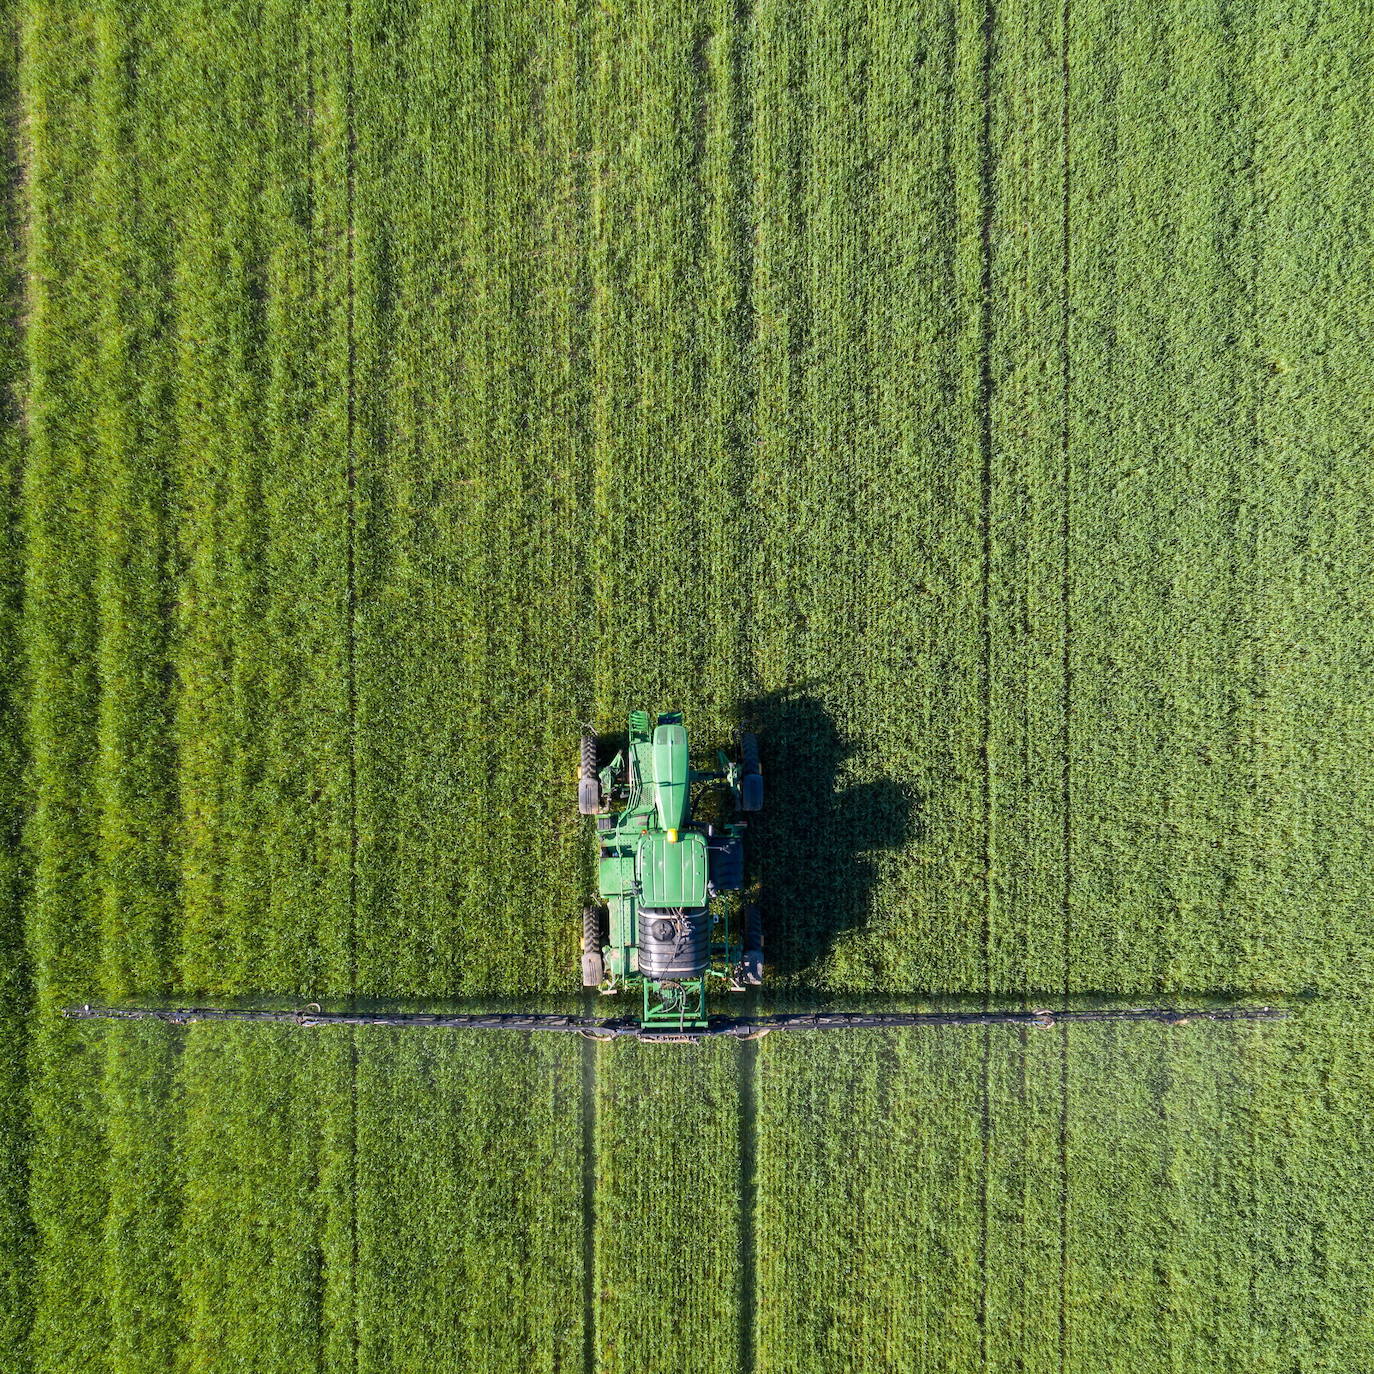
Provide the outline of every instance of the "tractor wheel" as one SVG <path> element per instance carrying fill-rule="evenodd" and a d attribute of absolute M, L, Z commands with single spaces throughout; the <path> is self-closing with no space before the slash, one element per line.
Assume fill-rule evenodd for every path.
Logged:
<path fill-rule="evenodd" d="M 601 810 L 602 802 L 601 789 L 597 767 L 597 739 L 592 733 L 584 733 L 581 737 L 578 777 L 578 800 L 579 814 L 592 816 Z"/>
<path fill-rule="evenodd" d="M 582 949 L 583 953 L 601 953 L 602 948 L 601 927 L 601 913 L 598 907 L 588 904 L 583 910 L 583 936 Z"/>
<path fill-rule="evenodd" d="M 587 988 L 596 988 L 603 982 L 604 974 L 601 929 L 601 912 L 594 906 L 590 905 L 584 908 L 583 919 L 582 958 L 581 962 L 583 986 Z"/>
<path fill-rule="evenodd" d="M 760 767 L 757 734 L 747 731 L 742 731 L 739 738 L 741 759 L 745 773 L 756 773 L 760 771 Z"/>
<path fill-rule="evenodd" d="M 763 947 L 763 928 L 761 912 L 757 906 L 752 904 L 744 910 L 744 945 L 742 965 L 743 982 L 757 987 L 762 982 L 764 958 Z"/>
<path fill-rule="evenodd" d="M 747 950 L 756 950 L 761 953 L 763 949 L 763 930 L 762 915 L 758 906 L 752 904 L 745 909 L 745 938 L 744 943 Z"/>
<path fill-rule="evenodd" d="M 764 793 L 762 772 L 760 764 L 757 735 L 746 731 L 739 734 L 739 748 L 741 772 L 740 783 L 740 809 L 746 812 L 756 812 L 762 810 Z"/>

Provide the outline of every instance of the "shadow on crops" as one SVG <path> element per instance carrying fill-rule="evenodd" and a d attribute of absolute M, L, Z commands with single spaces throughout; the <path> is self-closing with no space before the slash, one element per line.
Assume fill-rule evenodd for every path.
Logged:
<path fill-rule="evenodd" d="M 920 794 L 899 778 L 847 784 L 843 780 L 846 762 L 862 752 L 862 741 L 844 739 L 831 715 L 817 698 L 795 689 L 755 698 L 742 705 L 741 720 L 758 734 L 766 788 L 764 811 L 752 820 L 748 850 L 763 912 L 768 963 L 775 975 L 804 982 L 821 967 L 839 936 L 864 922 L 876 874 L 873 857 L 878 851 L 903 847 L 920 838 Z"/>

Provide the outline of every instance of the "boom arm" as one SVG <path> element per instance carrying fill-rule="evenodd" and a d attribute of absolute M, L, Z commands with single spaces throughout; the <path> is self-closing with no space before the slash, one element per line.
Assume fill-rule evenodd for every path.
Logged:
<path fill-rule="evenodd" d="M 955 1026 L 1008 1026 L 1051 1028 L 1057 1025 L 1108 1022 L 1156 1022 L 1178 1027 L 1190 1022 L 1278 1021 L 1290 1015 L 1288 1008 L 1242 1004 L 1207 1008 L 1158 1007 L 1012 1011 L 889 1013 L 787 1013 L 738 1017 L 712 1016 L 705 1028 L 666 1032 L 644 1028 L 636 1018 L 596 1018 L 556 1014 L 493 1013 L 489 1014 L 322 1012 L 316 1003 L 297 1010 L 264 1009 L 100 1007 L 87 1004 L 63 1010 L 63 1016 L 74 1019 L 156 1020 L 178 1025 L 226 1021 L 289 1024 L 302 1027 L 347 1026 L 578 1033 L 599 1039 L 692 1040 L 720 1036 L 748 1039 L 776 1031 L 827 1031 Z"/>

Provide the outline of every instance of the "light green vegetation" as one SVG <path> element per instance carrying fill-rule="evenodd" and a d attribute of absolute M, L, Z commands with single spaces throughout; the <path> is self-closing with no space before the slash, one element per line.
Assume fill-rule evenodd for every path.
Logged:
<path fill-rule="evenodd" d="M 6 193 L 0 201 L 0 300 L 4 301 L 0 341 L 0 1350 L 13 1351 L 22 1345 L 31 1310 L 27 1279 L 32 1237 L 26 1201 L 27 1177 L 28 1107 L 25 1085 L 31 979 L 25 951 L 24 908 L 27 874 L 20 838 L 28 798 L 24 741 L 24 671 L 20 624 L 23 560 L 18 528 L 21 472 L 20 419 L 22 360 L 17 329 L 21 290 L 22 257 L 16 196 L 20 162 L 13 119 L 7 122 L 0 161 Z M 8 112 L 16 109 L 17 51 L 13 6 L 0 5 L 0 103 Z"/>
<path fill-rule="evenodd" d="M 356 1148 L 353 1180 L 355 1264 L 340 1266 L 351 1285 L 356 1325 L 342 1311 L 333 1335 L 346 1344 L 352 1330 L 357 1343 L 352 1366 L 345 1347 L 325 1364 L 380 1373 L 405 1368 L 580 1369 L 583 1356 L 583 1045 L 552 1037 L 538 1044 L 504 1037 L 484 1052 L 456 1052 L 450 1043 L 390 1037 L 357 1044 Z"/>
<path fill-rule="evenodd" d="M 1363 4 L 929 3 L 213 3 L 22 0 L 7 181 L 23 241 L 6 250 L 0 446 L 0 1031 L 0 1366 L 27 1371 L 704 1371 L 1351 1372 L 1374 1362 L 1370 1081 L 1374 769 L 1367 587 L 1374 583 L 1370 240 L 1372 17 Z M 1316 993 L 1285 1025 L 946 1030 L 683 1048 L 395 1033 L 61 1023 L 55 1010 L 81 999 L 445 999 L 546 1009 L 579 1007 L 576 949 L 594 850 L 571 789 L 579 727 L 615 730 L 629 705 L 680 709 L 703 744 L 745 719 L 760 728 L 770 805 L 751 834 L 779 1003 L 956 998 L 1016 1005 Z"/>

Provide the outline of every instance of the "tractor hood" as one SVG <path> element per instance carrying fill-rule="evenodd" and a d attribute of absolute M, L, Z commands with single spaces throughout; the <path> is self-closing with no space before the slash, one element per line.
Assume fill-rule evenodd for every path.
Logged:
<path fill-rule="evenodd" d="M 653 832 L 644 835 L 638 848 L 639 902 L 641 909 L 703 908 L 707 901 L 707 852 L 704 838 L 698 831 L 686 831 L 674 842 L 669 842 L 666 834 Z"/>
<path fill-rule="evenodd" d="M 690 776 L 687 734 L 682 724 L 659 724 L 654 731 L 652 745 L 653 789 L 659 824 L 665 831 L 676 833 L 682 826 L 686 817 Z"/>

